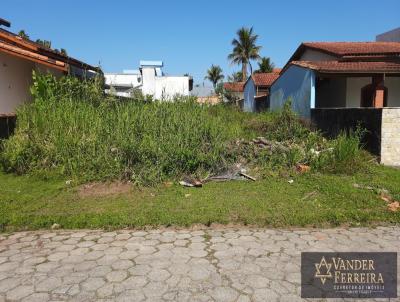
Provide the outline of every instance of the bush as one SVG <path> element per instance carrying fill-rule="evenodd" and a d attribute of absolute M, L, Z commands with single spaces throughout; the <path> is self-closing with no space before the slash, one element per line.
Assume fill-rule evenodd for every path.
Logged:
<path fill-rule="evenodd" d="M 360 129 L 355 130 L 357 131 L 350 131 L 349 133 L 343 132 L 335 139 L 332 142 L 332 146 L 331 148 L 325 157 L 326 161 L 322 169 L 329 172 L 340 173 L 345 173 L 350 174 L 365 168 L 368 168 L 366 164 L 371 157 L 370 155 L 365 152 L 362 148 L 361 142 L 364 131 Z"/>

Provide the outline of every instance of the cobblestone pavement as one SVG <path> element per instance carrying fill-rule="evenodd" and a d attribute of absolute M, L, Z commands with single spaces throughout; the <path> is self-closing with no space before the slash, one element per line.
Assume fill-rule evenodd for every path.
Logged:
<path fill-rule="evenodd" d="M 357 228 L 350 229 L 300 230 L 239 229 L 176 230 L 124 231 L 105 232 L 101 231 L 52 231 L 22 232 L 5 235 L 0 235 L 0 301 L 183 301 L 300 301 L 300 252 L 305 251 L 398 251 L 400 247 L 400 227 L 379 227 L 375 229 Z"/>

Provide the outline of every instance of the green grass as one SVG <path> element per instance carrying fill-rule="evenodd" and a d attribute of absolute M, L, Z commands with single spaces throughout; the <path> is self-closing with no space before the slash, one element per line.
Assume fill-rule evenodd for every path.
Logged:
<path fill-rule="evenodd" d="M 27 176 L 16 176 L 9 174 L 0 173 L 0 224 L 4 230 L 49 228 L 53 223 L 58 223 L 64 228 L 114 228 L 156 226 L 188 226 L 192 224 L 230 223 L 250 225 L 279 227 L 310 226 L 362 225 L 400 223 L 400 213 L 389 212 L 384 201 L 380 200 L 374 191 L 354 188 L 352 183 L 356 183 L 389 190 L 395 199 L 400 200 L 400 170 L 377 166 L 368 173 L 356 174 L 350 176 L 313 173 L 294 176 L 294 184 L 288 184 L 287 178 L 271 177 L 257 182 L 237 181 L 222 183 L 208 183 L 202 188 L 196 189 L 183 187 L 176 185 L 169 187 L 162 185 L 150 188 L 132 186 L 131 192 L 113 196 L 80 198 L 77 193 L 77 187 L 66 185 L 65 180 L 55 179 L 44 180 Z"/>

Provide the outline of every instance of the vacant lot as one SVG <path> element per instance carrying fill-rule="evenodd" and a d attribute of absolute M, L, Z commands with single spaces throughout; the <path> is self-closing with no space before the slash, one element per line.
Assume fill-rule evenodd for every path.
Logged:
<path fill-rule="evenodd" d="M 323 226 L 345 224 L 354 225 L 400 223 L 400 212 L 391 212 L 387 210 L 387 203 L 380 198 L 376 190 L 383 188 L 388 190 L 396 200 L 400 200 L 400 170 L 376 166 L 370 174 L 356 174 L 352 176 L 316 174 L 312 173 L 295 176 L 292 184 L 288 183 L 288 177 L 271 177 L 257 182 L 243 181 L 234 181 L 222 183 L 208 183 L 202 188 L 185 188 L 178 185 L 164 184 L 154 188 L 140 188 L 111 184 L 111 195 L 103 188 L 109 185 L 94 185 L 85 187 L 66 184 L 66 180 L 41 180 L 29 177 L 0 174 L 0 223 L 3 229 L 28 229 L 47 228 L 56 222 L 65 228 L 114 228 L 156 226 L 162 225 L 171 226 L 186 226 L 199 223 L 208 225 L 212 223 L 232 223 L 279 227 L 288 226 Z M 354 184 L 369 186 L 375 189 L 355 188 Z"/>
<path fill-rule="evenodd" d="M 114 228 L 168 225 L 185 226 L 193 224 L 232 223 L 266 226 L 289 226 L 391 223 L 400 223 L 400 213 L 387 210 L 389 203 L 400 199 L 400 170 L 378 166 L 373 158 L 359 147 L 362 129 L 353 133 L 343 133 L 335 139 L 328 140 L 292 113 L 289 101 L 282 112 L 257 114 L 244 113 L 231 106 L 200 106 L 191 98 L 178 98 L 173 102 L 150 102 L 144 99 L 121 100 L 103 95 L 102 87 L 95 82 L 83 82 L 67 77 L 58 80 L 50 76 L 35 75 L 32 90 L 33 102 L 19 108 L 17 127 L 14 136 L 0 143 L 0 196 L 0 229 L 49 228 L 55 223 L 65 228 Z M 184 188 L 177 183 L 185 177 L 204 178 L 236 169 L 256 177 L 257 181 L 208 182 L 201 188 Z"/>

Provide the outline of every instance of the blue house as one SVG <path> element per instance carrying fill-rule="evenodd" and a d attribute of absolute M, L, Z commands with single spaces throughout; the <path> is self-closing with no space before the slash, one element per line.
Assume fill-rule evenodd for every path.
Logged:
<path fill-rule="evenodd" d="M 310 118 L 312 108 L 349 108 L 372 107 L 378 108 L 389 107 L 400 107 L 400 43 L 396 42 L 313 42 L 311 43 L 302 43 L 289 60 L 283 69 L 278 79 L 275 80 L 270 89 L 270 110 L 276 110 L 282 108 L 285 102 L 290 99 L 294 111 L 304 118 Z"/>

